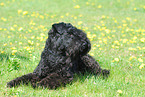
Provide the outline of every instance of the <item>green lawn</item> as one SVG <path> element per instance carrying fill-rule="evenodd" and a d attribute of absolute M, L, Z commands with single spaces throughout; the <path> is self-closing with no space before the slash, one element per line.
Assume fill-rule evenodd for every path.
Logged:
<path fill-rule="evenodd" d="M 116 96 L 129 97 L 145 97 L 145 0 L 0 0 L 0 46 L 0 95 L 4 97 L 6 96 L 11 97 L 11 96 L 18 97 L 41 97 L 45 96 L 46 97 L 50 96 L 55 97 L 96 97 L 112 97 Z M 53 23 L 62 22 L 71 22 L 75 26 L 79 28 L 84 30 L 87 34 L 92 44 L 92 48 L 89 53 L 99 62 L 102 68 L 110 69 L 111 73 L 107 80 L 100 77 L 96 77 L 92 75 L 76 76 L 75 80 L 72 84 L 65 87 L 61 87 L 57 90 L 41 89 L 34 89 L 30 86 L 21 85 L 21 86 L 14 88 L 7 88 L 6 83 L 14 78 L 33 71 L 39 62 L 41 53 L 44 47 L 46 39 L 48 36 L 48 31 Z"/>

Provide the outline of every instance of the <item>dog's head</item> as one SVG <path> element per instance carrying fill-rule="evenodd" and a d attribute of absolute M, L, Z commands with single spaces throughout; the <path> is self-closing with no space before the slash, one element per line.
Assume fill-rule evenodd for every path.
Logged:
<path fill-rule="evenodd" d="M 81 56 L 87 54 L 89 51 L 91 47 L 90 41 L 89 40 L 86 35 L 82 30 L 78 29 L 70 24 L 71 23 L 65 23 L 61 22 L 63 23 L 57 23 L 52 25 L 52 29 L 50 30 L 48 34 L 49 36 L 48 40 L 49 48 L 50 49 L 54 52 L 58 54 L 61 54 L 65 56 L 71 56 L 75 57 L 81 55 Z"/>

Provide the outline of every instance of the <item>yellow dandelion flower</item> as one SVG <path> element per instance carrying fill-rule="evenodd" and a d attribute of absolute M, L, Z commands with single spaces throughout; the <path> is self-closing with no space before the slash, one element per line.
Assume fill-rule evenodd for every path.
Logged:
<path fill-rule="evenodd" d="M 140 69 L 144 68 L 145 64 L 142 63 L 139 67 L 139 69 Z"/>
<path fill-rule="evenodd" d="M 24 47 L 24 50 L 25 48 L 28 52 L 30 49 L 30 47 Z"/>
<path fill-rule="evenodd" d="M 22 31 L 23 29 L 23 27 L 20 27 L 19 26 L 18 31 Z"/>
<path fill-rule="evenodd" d="M 143 59 L 142 58 L 138 58 L 138 59 L 139 62 L 143 62 Z"/>
<path fill-rule="evenodd" d="M 28 13 L 28 11 L 25 11 L 24 10 L 23 15 L 27 15 Z"/>
<path fill-rule="evenodd" d="M 19 45 L 23 44 L 21 43 L 23 42 L 19 42 Z"/>
<path fill-rule="evenodd" d="M 77 19 L 76 15 L 74 18 L 75 19 Z"/>
<path fill-rule="evenodd" d="M 46 35 L 43 33 L 40 34 L 41 38 L 42 37 Z"/>
<path fill-rule="evenodd" d="M 140 40 L 141 42 L 145 42 L 145 38 L 141 38 Z"/>
<path fill-rule="evenodd" d="M 89 5 L 89 2 L 86 2 L 86 5 Z"/>
<path fill-rule="evenodd" d="M 109 29 L 106 29 L 105 31 L 107 34 L 111 32 Z"/>
<path fill-rule="evenodd" d="M 5 51 L 1 51 L 2 55 L 4 52 Z"/>
<path fill-rule="evenodd" d="M 12 42 L 10 42 L 10 45 L 12 45 Z"/>
<path fill-rule="evenodd" d="M 138 10 L 136 9 L 138 8 L 134 8 L 134 11 Z"/>
<path fill-rule="evenodd" d="M 129 39 L 123 39 L 123 43 L 126 43 L 128 40 Z"/>
<path fill-rule="evenodd" d="M 41 43 L 36 43 L 37 46 L 41 45 L 39 44 Z"/>
<path fill-rule="evenodd" d="M 117 93 L 122 94 L 123 93 L 122 90 L 117 90 Z"/>
<path fill-rule="evenodd" d="M 78 25 L 80 25 L 84 22 L 80 21 L 79 20 Z"/>
<path fill-rule="evenodd" d="M 102 5 L 99 5 L 96 7 L 101 8 L 102 8 Z"/>
<path fill-rule="evenodd" d="M 12 50 L 12 53 L 16 53 L 18 51 L 16 50 Z"/>
<path fill-rule="evenodd" d="M 73 7 L 76 9 L 81 8 L 79 7 L 81 6 L 77 5 Z"/>
<path fill-rule="evenodd" d="M 96 36 L 96 34 L 94 34 L 93 33 L 92 38 L 95 38 Z"/>
<path fill-rule="evenodd" d="M 113 45 L 110 47 L 115 48 L 115 46 Z"/>
<path fill-rule="evenodd" d="M 114 61 L 119 62 L 119 58 L 114 58 Z"/>
<path fill-rule="evenodd" d="M 22 12 L 21 8 L 19 11 L 18 9 L 18 14 L 22 13 Z"/>
<path fill-rule="evenodd" d="M 143 50 L 145 50 L 145 47 L 142 47 Z"/>
<path fill-rule="evenodd" d="M 15 31 L 15 30 L 12 26 L 10 29 L 11 31 Z"/>
<path fill-rule="evenodd" d="M 136 51 L 138 49 L 134 48 L 130 47 L 130 48 L 127 49 L 131 51 Z"/>
<path fill-rule="evenodd" d="M 64 14 L 67 16 L 69 16 L 69 13 Z"/>
<path fill-rule="evenodd" d="M 38 16 L 42 19 L 44 19 L 44 16 L 42 15 Z"/>
<path fill-rule="evenodd" d="M 7 46 L 7 43 L 5 43 L 4 46 Z"/>
<path fill-rule="evenodd" d="M 24 39 L 26 39 L 28 38 L 24 36 Z"/>
<path fill-rule="evenodd" d="M 1 7 L 2 6 L 6 5 L 2 2 L 1 4 L 0 2 Z"/>
<path fill-rule="evenodd" d="M 11 47 L 12 50 L 15 50 L 17 48 L 15 47 Z"/>
<path fill-rule="evenodd" d="M 140 51 L 142 48 L 138 46 L 137 47 Z"/>
<path fill-rule="evenodd" d="M 64 18 L 64 16 L 60 16 L 60 18 Z"/>
<path fill-rule="evenodd" d="M 102 48 L 99 48 L 99 50 L 102 50 Z"/>
<path fill-rule="evenodd" d="M 128 21 L 132 19 L 128 17 L 127 17 L 126 18 Z"/>
<path fill-rule="evenodd" d="M 128 24 L 123 24 L 123 27 L 126 27 L 127 25 Z"/>
<path fill-rule="evenodd" d="M 32 36 L 31 39 L 34 39 L 35 37 L 36 36 Z"/>
<path fill-rule="evenodd" d="M 17 27 L 16 23 L 14 26 L 13 24 L 13 27 Z"/>
<path fill-rule="evenodd" d="M 107 16 L 105 16 L 103 14 L 102 19 L 103 19 Z"/>
<path fill-rule="evenodd" d="M 8 36 L 8 38 L 11 38 L 11 36 Z"/>
<path fill-rule="evenodd" d="M 6 21 L 7 21 L 7 19 L 3 17 L 1 17 L 1 20 Z"/>

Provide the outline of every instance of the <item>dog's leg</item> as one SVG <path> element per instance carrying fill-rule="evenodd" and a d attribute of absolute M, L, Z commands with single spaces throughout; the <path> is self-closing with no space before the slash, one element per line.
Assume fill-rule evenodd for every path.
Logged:
<path fill-rule="evenodd" d="M 64 86 L 68 83 L 70 83 L 73 79 L 73 77 L 71 73 L 67 72 L 64 74 L 66 75 L 62 74 L 53 73 L 42 79 L 37 85 L 37 87 L 42 87 L 46 88 L 55 89 L 60 86 Z"/>
<path fill-rule="evenodd" d="M 82 56 L 79 63 L 79 68 L 80 72 L 84 72 L 82 73 L 87 72 L 88 72 L 92 73 L 96 75 L 100 75 L 101 73 L 104 77 L 108 77 L 108 76 L 110 72 L 109 70 L 103 69 L 101 68 L 99 64 L 93 57 L 88 54 L 83 56 Z"/>
<path fill-rule="evenodd" d="M 33 73 L 29 73 L 29 74 L 24 75 L 20 77 L 18 77 L 15 79 L 7 83 L 7 87 L 11 87 L 9 88 L 14 87 L 20 85 L 21 83 L 24 84 L 28 84 L 31 80 L 32 78 L 36 76 L 37 75 Z"/>

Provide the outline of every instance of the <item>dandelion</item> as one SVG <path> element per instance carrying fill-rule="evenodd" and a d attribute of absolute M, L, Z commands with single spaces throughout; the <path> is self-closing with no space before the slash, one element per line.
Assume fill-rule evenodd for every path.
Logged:
<path fill-rule="evenodd" d="M 12 50 L 12 53 L 16 53 L 18 51 L 16 50 Z"/>
<path fill-rule="evenodd" d="M 145 42 L 145 38 L 141 38 L 140 40 L 141 42 Z"/>
<path fill-rule="evenodd" d="M 142 63 L 139 67 L 139 69 L 140 69 L 144 68 L 145 64 Z"/>
<path fill-rule="evenodd" d="M 107 34 L 111 32 L 109 29 L 105 29 L 105 31 Z"/>
<path fill-rule="evenodd" d="M 15 47 L 11 47 L 12 50 L 15 50 L 17 48 Z"/>
<path fill-rule="evenodd" d="M 31 39 L 34 39 L 35 37 L 36 36 L 32 36 Z"/>
<path fill-rule="evenodd" d="M 15 31 L 15 30 L 12 26 L 10 29 L 11 31 Z"/>
<path fill-rule="evenodd" d="M 81 8 L 79 7 L 81 6 L 77 5 L 73 7 L 76 9 Z"/>
<path fill-rule="evenodd" d="M 8 36 L 8 38 L 11 38 L 11 36 Z"/>
<path fill-rule="evenodd" d="M 23 44 L 21 43 L 23 42 L 19 42 L 19 45 Z"/>
<path fill-rule="evenodd" d="M 21 27 L 17 29 L 19 30 L 17 31 L 22 31 L 23 29 L 23 27 Z"/>
<path fill-rule="evenodd" d="M 12 45 L 12 42 L 10 42 L 10 45 Z"/>
<path fill-rule="evenodd" d="M 122 94 L 123 93 L 122 90 L 117 90 L 117 93 Z"/>
<path fill-rule="evenodd" d="M 138 59 L 139 62 L 143 62 L 143 59 L 142 58 L 138 58 Z"/>
<path fill-rule="evenodd" d="M 119 58 L 114 58 L 114 61 L 119 62 Z"/>
<path fill-rule="evenodd" d="M 33 41 L 29 40 L 28 39 L 28 44 L 31 45 L 35 44 L 34 43 Z"/>
<path fill-rule="evenodd" d="M 103 14 L 102 19 L 103 19 L 107 16 L 105 16 Z"/>
<path fill-rule="evenodd" d="M 4 46 L 7 46 L 7 43 L 5 43 Z"/>
<path fill-rule="evenodd" d="M 136 51 L 138 49 L 134 48 L 130 47 L 130 48 L 127 49 L 131 51 Z"/>
<path fill-rule="evenodd" d="M 18 14 L 22 13 L 22 10 L 18 10 Z"/>
<path fill-rule="evenodd" d="M 46 35 L 43 33 L 40 34 L 41 38 L 42 37 Z"/>
<path fill-rule="evenodd" d="M 123 39 L 123 43 L 126 43 L 128 40 L 129 39 Z"/>
<path fill-rule="evenodd" d="M 41 43 L 36 43 L 36 46 L 39 46 L 40 44 Z"/>
<path fill-rule="evenodd" d="M 28 47 L 24 47 L 24 50 L 25 48 L 28 52 L 31 48 L 27 46 Z"/>
<path fill-rule="evenodd" d="M 7 19 L 3 17 L 1 17 L 1 20 L 6 21 L 7 21 Z"/>
<path fill-rule="evenodd" d="M 98 8 L 102 8 L 102 5 L 98 5 Z"/>
<path fill-rule="evenodd" d="M 69 13 L 64 14 L 67 16 L 69 16 Z"/>
<path fill-rule="evenodd" d="M 17 27 L 16 23 L 14 26 L 13 24 L 13 27 Z"/>
<path fill-rule="evenodd" d="M 129 17 L 126 17 L 126 18 L 128 21 L 131 20 Z"/>
<path fill-rule="evenodd" d="M 24 10 L 23 15 L 27 15 L 28 13 L 28 11 L 25 11 Z"/>
<path fill-rule="evenodd" d="M 84 22 L 80 21 L 79 20 L 78 25 L 80 25 Z"/>
<path fill-rule="evenodd" d="M 94 56 L 94 53 L 90 53 L 91 56 Z"/>
<path fill-rule="evenodd" d="M 134 11 L 138 10 L 136 9 L 138 8 L 134 8 Z"/>
<path fill-rule="evenodd" d="M 60 16 L 60 18 L 64 18 L 64 16 Z"/>
<path fill-rule="evenodd" d="M 86 2 L 86 5 L 89 5 L 89 2 Z"/>
<path fill-rule="evenodd" d="M 1 51 L 1 54 L 5 53 L 3 52 L 5 51 Z"/>
<path fill-rule="evenodd" d="M 0 3 L 1 6 L 5 6 L 4 5 L 3 1 L 2 3 Z"/>

